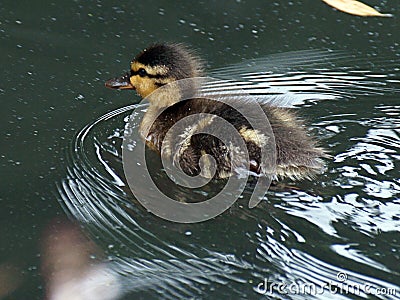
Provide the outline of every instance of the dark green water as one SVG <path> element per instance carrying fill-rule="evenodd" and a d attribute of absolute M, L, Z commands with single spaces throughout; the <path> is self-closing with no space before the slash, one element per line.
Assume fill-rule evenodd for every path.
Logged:
<path fill-rule="evenodd" d="M 339 100 L 323 101 L 300 108 L 314 131 L 333 156 L 321 178 L 296 184 L 297 188 L 271 191 L 258 209 L 249 211 L 236 204 L 232 210 L 213 220 L 199 224 L 185 225 L 169 223 L 145 212 L 103 167 L 120 168 L 119 138 L 128 111 L 114 111 L 140 100 L 132 93 L 119 93 L 104 89 L 104 80 L 127 70 L 130 60 L 139 50 L 156 41 L 184 42 L 199 50 L 211 69 L 279 52 L 310 49 L 332 49 L 367 53 L 372 63 L 363 62 L 361 69 L 383 76 L 376 79 L 398 87 L 399 73 L 400 4 L 394 1 L 374 1 L 380 10 L 394 14 L 394 18 L 363 18 L 346 15 L 330 8 L 319 0 L 297 2 L 239 1 L 180 2 L 162 1 L 127 2 L 85 1 L 58 2 L 2 1 L 0 8 L 0 43 L 2 74 L 0 85 L 2 133 L 0 162 L 1 172 L 0 281 L 1 286 L 14 286 L 4 299 L 41 299 L 45 297 L 47 280 L 42 271 L 46 253 L 44 243 L 49 235 L 58 236 L 53 224 L 77 220 L 84 225 L 82 231 L 97 244 L 97 255 L 112 279 L 107 286 L 123 299 L 152 298 L 275 298 L 300 299 L 313 297 L 302 293 L 261 295 L 256 286 L 265 279 L 275 282 L 306 282 L 318 285 L 337 280 L 339 271 L 347 274 L 346 283 L 371 286 L 396 291 L 378 297 L 400 298 L 400 200 L 400 153 L 400 99 L 398 91 L 355 95 Z M 326 291 L 314 298 L 358 298 L 356 293 L 339 295 Z M 81 129 L 89 124 L 88 133 L 83 137 Z M 100 118 L 113 111 L 107 120 Z"/>

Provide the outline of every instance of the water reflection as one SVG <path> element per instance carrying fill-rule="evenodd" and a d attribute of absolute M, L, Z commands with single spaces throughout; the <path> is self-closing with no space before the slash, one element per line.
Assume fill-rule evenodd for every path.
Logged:
<path fill-rule="evenodd" d="M 279 91 L 273 88 L 268 91 L 287 100 L 279 103 L 290 106 L 324 100 L 357 97 L 356 101 L 365 101 L 365 110 L 361 111 L 349 101 L 329 101 L 310 106 L 307 111 L 314 116 L 313 129 L 318 132 L 324 145 L 329 146 L 333 159 L 328 165 L 327 172 L 317 180 L 275 187 L 255 210 L 247 210 L 245 198 L 252 190 L 246 189 L 242 198 L 228 211 L 212 220 L 197 224 L 176 224 L 162 220 L 150 214 L 134 199 L 125 182 L 122 169 L 121 148 L 125 121 L 135 106 L 127 106 L 104 115 L 78 133 L 68 155 L 68 175 L 59 186 L 62 203 L 69 214 L 83 224 L 91 236 L 107 255 L 103 262 L 107 273 L 118 281 L 120 294 L 156 296 L 171 299 L 186 297 L 247 297 L 261 293 L 258 287 L 266 279 L 270 282 L 303 282 L 323 287 L 323 293 L 315 297 L 329 299 L 333 293 L 327 285 L 347 287 L 350 292 L 334 296 L 344 299 L 351 295 L 368 296 L 368 291 L 364 289 L 357 291 L 348 287 L 369 285 L 376 290 L 393 289 L 400 293 L 400 282 L 379 280 L 400 273 L 399 266 L 390 262 L 398 259 L 399 204 L 399 106 L 390 104 L 397 101 L 397 75 L 379 76 L 358 72 L 355 85 L 353 75 L 355 71 L 336 65 L 341 72 L 327 71 L 325 67 L 311 77 L 299 66 L 299 73 L 289 73 L 285 80 L 284 73 L 273 76 L 280 77 Z M 272 80 L 266 72 L 257 78 L 236 77 L 256 95 Z M 311 78 L 304 93 L 301 87 L 293 88 L 293 81 L 300 81 Z M 304 294 L 291 293 L 283 296 L 288 299 L 304 298 Z M 267 296 L 281 299 L 282 294 L 275 290 Z M 165 176 L 154 158 L 160 181 Z M 228 80 L 225 86 L 216 89 L 235 86 Z M 378 296 L 378 298 L 392 298 L 391 294 Z M 342 89 L 336 90 L 339 77 Z M 346 274 L 345 280 L 337 274 Z"/>

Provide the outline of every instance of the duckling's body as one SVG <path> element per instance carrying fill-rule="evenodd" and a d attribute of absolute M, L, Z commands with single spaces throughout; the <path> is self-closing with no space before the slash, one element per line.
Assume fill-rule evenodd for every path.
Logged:
<path fill-rule="evenodd" d="M 184 100 L 180 99 L 180 92 L 175 89 L 166 89 L 155 97 L 148 97 L 150 105 L 141 122 L 140 131 L 148 146 L 158 151 L 164 155 L 172 156 L 174 164 L 178 164 L 185 173 L 192 176 L 201 175 L 207 177 L 212 176 L 210 161 L 203 158 L 203 169 L 200 168 L 200 158 L 207 154 L 212 156 L 216 162 L 215 178 L 225 178 L 232 175 L 233 171 L 242 168 L 246 168 L 255 173 L 272 174 L 262 163 L 262 151 L 271 146 L 271 138 L 267 132 L 260 132 L 252 127 L 248 119 L 237 110 L 237 104 L 232 106 L 225 101 L 217 101 L 203 97 L 195 97 Z M 238 104 L 243 106 L 260 105 L 270 124 L 275 141 L 276 149 L 276 169 L 273 175 L 279 178 L 286 178 L 297 179 L 310 178 L 321 171 L 323 164 L 322 158 L 328 156 L 322 148 L 317 147 L 317 143 L 307 132 L 303 123 L 291 109 L 275 107 L 269 104 L 261 104 L 257 102 L 239 100 L 243 102 Z M 106 83 L 106 87 L 122 89 L 136 89 L 139 95 L 144 98 L 160 87 L 177 80 L 202 76 L 201 62 L 190 50 L 179 44 L 162 44 L 153 46 L 145 50 L 136 57 L 131 64 L 131 73 L 120 78 L 110 80 Z M 223 134 L 224 127 L 216 126 L 216 117 L 224 119 L 233 126 L 243 139 L 249 156 L 249 164 L 244 165 L 243 161 L 237 161 L 232 154 L 236 150 L 230 147 L 213 135 L 201 133 L 192 134 L 196 132 L 210 132 L 219 131 Z M 173 133 L 180 138 L 165 139 L 168 131 L 181 120 L 188 116 L 194 116 L 197 120 L 179 132 Z M 237 100 L 231 99 L 232 103 Z"/>

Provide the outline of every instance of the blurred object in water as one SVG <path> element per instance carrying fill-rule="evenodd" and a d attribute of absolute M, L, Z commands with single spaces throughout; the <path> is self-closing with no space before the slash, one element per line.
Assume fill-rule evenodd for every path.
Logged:
<path fill-rule="evenodd" d="M 46 298 L 53 300 L 65 300 L 96 299 L 100 300 L 117 299 L 120 293 L 120 288 L 115 279 L 108 271 L 107 265 L 94 259 L 98 254 L 98 250 L 94 243 L 84 236 L 77 226 L 65 221 L 58 220 L 50 224 L 44 234 L 42 245 L 42 271 L 46 285 Z"/>

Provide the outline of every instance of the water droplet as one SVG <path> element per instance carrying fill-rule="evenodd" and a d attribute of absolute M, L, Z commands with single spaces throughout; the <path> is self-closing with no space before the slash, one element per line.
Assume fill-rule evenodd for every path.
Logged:
<path fill-rule="evenodd" d="M 75 98 L 75 100 L 83 100 L 85 98 L 84 95 L 80 94 L 78 94 Z"/>

